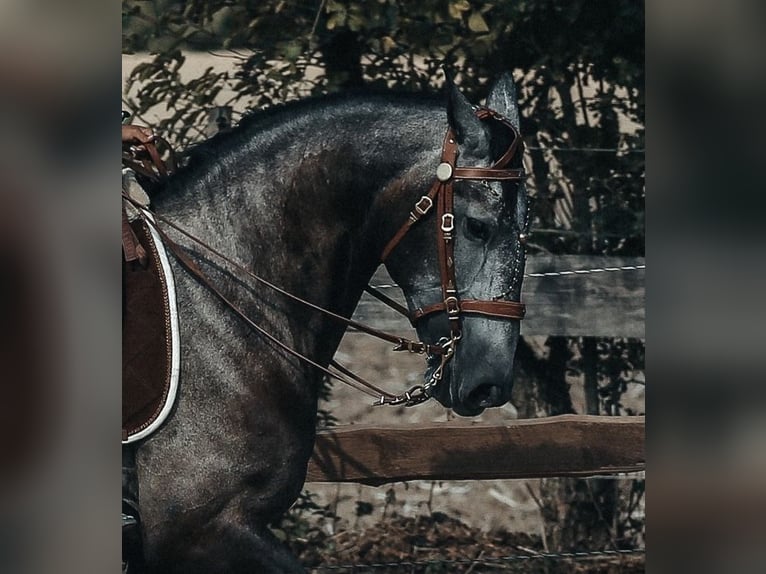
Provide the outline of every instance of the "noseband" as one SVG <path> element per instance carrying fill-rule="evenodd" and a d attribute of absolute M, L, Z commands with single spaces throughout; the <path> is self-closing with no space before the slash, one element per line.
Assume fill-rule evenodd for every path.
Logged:
<path fill-rule="evenodd" d="M 524 168 L 506 168 L 523 143 L 519 133 L 507 118 L 487 108 L 475 108 L 476 116 L 483 121 L 495 121 L 510 129 L 514 137 L 506 152 L 489 167 L 456 167 L 459 150 L 455 134 L 450 126 L 447 131 L 442 148 L 441 161 L 436 171 L 436 179 L 428 193 L 418 200 L 406 221 L 385 247 L 381 258 L 384 262 L 409 230 L 436 205 L 436 232 L 441 281 L 442 301 L 434 304 L 419 308 L 409 315 L 412 324 L 433 313 L 446 312 L 450 326 L 450 339 L 454 345 L 461 337 L 461 317 L 465 314 L 474 314 L 506 319 L 521 320 L 525 314 L 525 305 L 518 301 L 460 299 L 457 287 L 454 256 L 454 231 L 455 227 L 454 204 L 454 181 L 459 180 L 521 181 L 525 178 Z M 525 237 L 519 236 L 522 243 Z"/>

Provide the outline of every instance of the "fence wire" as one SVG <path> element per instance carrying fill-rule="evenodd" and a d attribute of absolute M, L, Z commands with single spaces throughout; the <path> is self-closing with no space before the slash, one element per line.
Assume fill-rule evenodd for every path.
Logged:
<path fill-rule="evenodd" d="M 645 154 L 645 148 L 623 148 L 601 147 L 561 147 L 525 146 L 526 149 L 540 151 L 563 152 L 605 153 L 632 154 Z"/>
<path fill-rule="evenodd" d="M 633 266 L 629 266 L 607 267 L 587 269 L 577 270 L 569 270 L 534 273 L 525 273 L 524 278 L 536 278 L 557 276 L 580 275 L 622 271 L 640 270 L 644 270 L 646 266 L 644 265 L 637 265 Z"/>
<path fill-rule="evenodd" d="M 565 276 L 582 275 L 612 272 L 624 271 L 645 270 L 646 264 L 641 265 L 627 266 L 608 267 L 574 270 L 566 270 L 535 273 L 525 273 L 524 278 L 538 278 L 558 276 Z M 376 289 L 382 289 L 397 288 L 400 286 L 395 283 L 390 283 L 386 284 L 370 285 Z"/>
<path fill-rule="evenodd" d="M 577 552 L 542 553 L 527 555 L 513 555 L 498 557 L 486 557 L 470 559 L 441 559 L 414 561 L 385 562 L 365 564 L 328 565 L 311 568 L 311 572 L 318 574 L 326 572 L 350 571 L 355 573 L 386 568 L 399 568 L 406 567 L 410 568 L 434 566 L 495 564 L 533 561 L 538 560 L 579 560 L 596 558 L 603 559 L 612 559 L 616 557 L 645 554 L 645 548 L 634 548 L 632 549 L 612 550 Z"/>

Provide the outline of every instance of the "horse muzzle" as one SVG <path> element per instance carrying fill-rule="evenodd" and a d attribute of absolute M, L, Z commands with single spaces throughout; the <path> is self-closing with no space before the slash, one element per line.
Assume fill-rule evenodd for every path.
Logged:
<path fill-rule="evenodd" d="M 463 416 L 476 416 L 488 408 L 502 406 L 510 400 L 513 384 L 513 363 L 518 335 L 518 330 L 498 321 L 481 318 L 471 318 L 464 322 L 464 336 L 455 343 L 454 355 L 442 369 L 440 380 L 431 390 L 431 395 L 444 406 L 450 408 L 457 414 Z M 425 374 L 426 382 L 431 380 L 441 363 L 439 356 L 430 356 L 428 362 L 428 367 Z M 490 325 L 496 329 L 487 329 Z M 499 326 L 501 332 L 496 331 Z"/>

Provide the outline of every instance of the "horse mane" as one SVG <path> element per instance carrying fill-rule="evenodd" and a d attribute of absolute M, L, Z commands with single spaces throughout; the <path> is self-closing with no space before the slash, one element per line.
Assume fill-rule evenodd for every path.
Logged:
<path fill-rule="evenodd" d="M 294 115 L 330 107 L 350 107 L 357 104 L 378 102 L 385 104 L 433 105 L 444 102 L 444 96 L 436 93 L 387 90 L 366 88 L 298 99 L 259 109 L 246 111 L 235 126 L 198 143 L 193 144 L 179 154 L 181 164 L 176 172 L 160 182 L 153 191 L 155 194 L 169 188 L 177 188 L 178 185 L 204 173 L 212 166 L 219 163 L 258 133 L 267 129 L 277 121 L 282 121 L 290 114 Z"/>

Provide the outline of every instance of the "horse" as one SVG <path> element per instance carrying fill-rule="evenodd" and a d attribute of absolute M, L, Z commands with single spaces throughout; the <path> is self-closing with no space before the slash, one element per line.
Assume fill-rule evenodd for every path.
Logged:
<path fill-rule="evenodd" d="M 512 369 L 519 331 L 527 208 L 521 153 L 508 153 L 519 144 L 519 112 L 513 79 L 505 73 L 491 87 L 485 108 L 474 107 L 449 78 L 445 98 L 425 95 L 351 94 L 310 98 L 250 114 L 236 127 L 194 147 L 186 165 L 167 178 L 153 198 L 153 212 L 290 293 L 343 317 L 351 316 L 384 251 L 387 271 L 404 291 L 409 311 L 417 316 L 416 333 L 427 351 L 426 394 L 461 416 L 473 416 L 510 400 Z M 326 314 L 244 279 L 216 260 L 196 242 L 166 227 L 166 232 L 224 293 L 273 340 L 254 330 L 173 257 L 181 339 L 181 381 L 172 416 L 137 449 L 136 460 L 147 571 L 169 573 L 304 572 L 299 562 L 269 531 L 268 524 L 285 513 L 300 494 L 313 447 L 319 390 L 327 367 L 347 327 Z M 296 352 L 288 354 L 274 339 Z"/>

